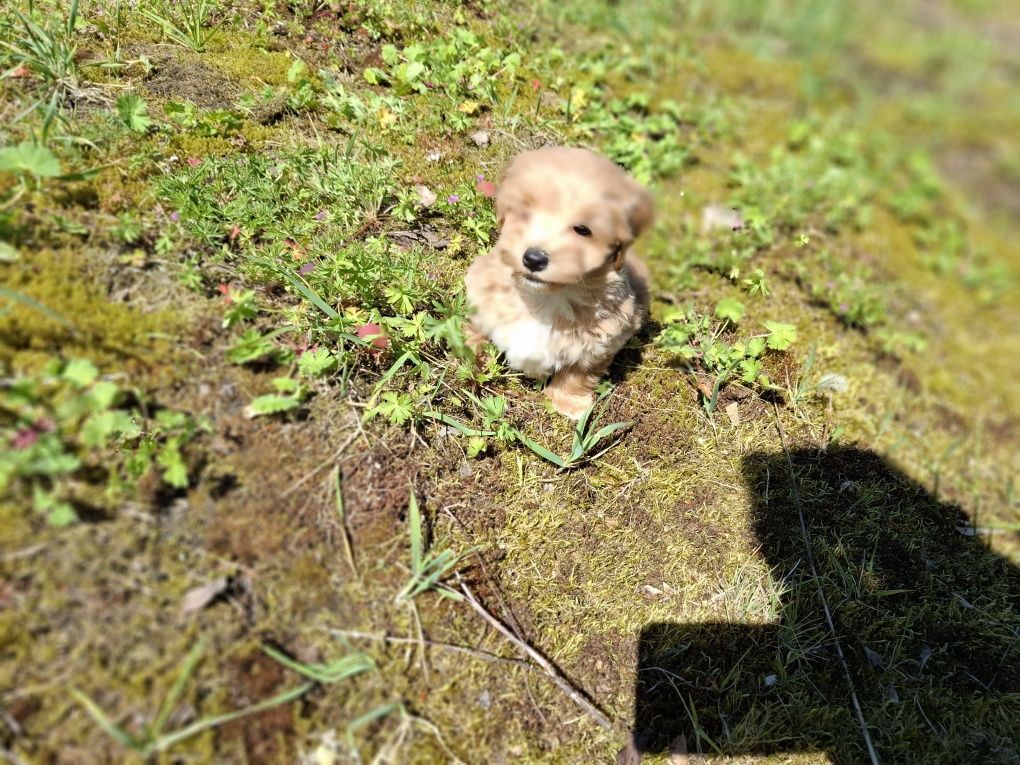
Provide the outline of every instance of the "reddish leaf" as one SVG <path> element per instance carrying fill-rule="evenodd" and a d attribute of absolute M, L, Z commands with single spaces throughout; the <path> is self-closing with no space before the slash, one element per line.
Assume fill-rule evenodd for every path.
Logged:
<path fill-rule="evenodd" d="M 378 349 L 383 349 L 387 348 L 389 344 L 389 340 L 384 331 L 378 324 L 370 323 L 360 325 L 356 329 L 356 335 L 360 338 L 371 338 L 371 344 Z"/>

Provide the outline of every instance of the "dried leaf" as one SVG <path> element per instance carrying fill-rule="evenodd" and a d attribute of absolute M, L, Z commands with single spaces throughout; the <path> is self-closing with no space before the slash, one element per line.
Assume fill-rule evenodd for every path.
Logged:
<path fill-rule="evenodd" d="M 625 748 L 618 752 L 616 760 L 616 765 L 641 765 L 643 755 L 633 737 L 631 735 Z"/>
<path fill-rule="evenodd" d="M 743 225 L 743 219 L 735 209 L 714 204 L 703 207 L 701 219 L 701 227 L 703 232 L 709 232 L 715 230 L 729 230 L 733 231 L 740 230 Z"/>
<path fill-rule="evenodd" d="M 733 426 L 738 426 L 741 421 L 738 402 L 734 401 L 725 407 L 725 412 Z"/>
<path fill-rule="evenodd" d="M 826 373 L 820 380 L 817 385 L 818 391 L 830 391 L 838 393 L 846 392 L 849 387 L 848 379 L 843 375 L 835 373 Z"/>
<path fill-rule="evenodd" d="M 185 615 L 204 609 L 219 597 L 228 591 L 230 587 L 230 579 L 224 576 L 216 579 L 206 584 L 193 588 L 186 593 L 182 601 L 181 612 Z"/>
<path fill-rule="evenodd" d="M 418 196 L 419 204 L 424 208 L 430 208 L 437 200 L 437 195 L 425 185 L 419 185 L 414 187 Z"/>

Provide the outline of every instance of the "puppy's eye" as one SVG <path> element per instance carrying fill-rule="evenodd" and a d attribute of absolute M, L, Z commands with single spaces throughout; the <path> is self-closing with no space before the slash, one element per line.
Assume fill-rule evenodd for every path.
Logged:
<path fill-rule="evenodd" d="M 573 227 L 574 232 L 583 237 L 592 237 L 592 231 L 586 225 L 580 224 Z"/>

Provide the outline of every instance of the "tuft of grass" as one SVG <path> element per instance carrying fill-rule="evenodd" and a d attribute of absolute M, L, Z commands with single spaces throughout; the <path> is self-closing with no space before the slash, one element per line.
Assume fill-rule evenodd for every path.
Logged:
<path fill-rule="evenodd" d="M 159 25 L 164 35 L 176 43 L 200 53 L 204 51 L 219 29 L 220 24 L 210 25 L 211 18 L 219 8 L 219 3 L 215 0 L 181 0 L 173 4 L 175 10 L 170 14 L 161 14 L 149 8 L 141 8 L 140 12 L 149 19 Z"/>
<path fill-rule="evenodd" d="M 463 596 L 455 590 L 443 584 L 443 580 L 453 575 L 463 562 L 477 551 L 475 547 L 458 554 L 448 549 L 428 549 L 427 536 L 417 499 L 412 489 L 410 495 L 408 510 L 408 532 L 411 550 L 411 576 L 396 597 L 397 602 L 413 602 L 416 597 L 427 591 L 433 591 L 442 596 L 454 600 L 462 600 Z"/>
<path fill-rule="evenodd" d="M 21 67 L 41 78 L 47 89 L 47 95 L 34 105 L 33 109 L 49 100 L 54 94 L 61 100 L 68 94 L 78 93 L 79 79 L 75 55 L 78 49 L 74 41 L 78 16 L 79 0 L 71 0 L 66 16 L 61 19 L 49 18 L 41 22 L 37 19 L 34 2 L 29 2 L 27 14 L 14 8 L 13 14 L 18 26 L 11 39 L 0 39 L 0 45 L 8 51 L 8 60 L 15 65 L 3 74 L 3 78 L 11 77 Z"/>
<path fill-rule="evenodd" d="M 607 390 L 587 409 L 582 414 L 575 424 L 572 433 L 572 445 L 568 454 L 564 456 L 558 455 L 527 436 L 516 428 L 512 434 L 525 446 L 538 456 L 552 463 L 562 470 L 571 470 L 593 461 L 607 452 L 615 444 L 611 443 L 596 451 L 601 444 L 618 432 L 633 425 L 633 421 L 617 422 L 606 425 L 593 431 L 594 424 L 598 417 L 592 419 L 593 412 L 612 392 Z"/>

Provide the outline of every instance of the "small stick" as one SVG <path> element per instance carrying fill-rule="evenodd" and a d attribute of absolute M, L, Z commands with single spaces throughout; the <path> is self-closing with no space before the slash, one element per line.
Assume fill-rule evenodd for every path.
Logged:
<path fill-rule="evenodd" d="M 335 491 L 336 505 L 339 517 L 341 527 L 340 531 L 344 549 L 348 564 L 360 584 L 362 581 L 361 575 L 357 566 L 353 551 L 353 547 L 348 527 L 345 507 L 342 493 L 341 472 L 339 465 L 338 465 L 335 472 Z"/>
<path fill-rule="evenodd" d="M 423 642 L 427 646 L 466 654 L 487 662 L 504 663 L 528 669 L 535 670 L 535 665 L 522 660 L 502 657 L 488 652 L 466 646 L 434 641 L 426 639 L 421 641 L 415 638 L 393 636 L 347 630 L 331 629 L 330 632 L 336 636 L 357 639 L 362 639 L 388 643 L 406 644 Z"/>
<path fill-rule="evenodd" d="M 410 606 L 417 632 L 417 641 L 419 660 L 423 673 L 426 686 L 431 686 L 425 646 L 425 638 L 418 610 L 415 601 L 411 600 Z"/>
<path fill-rule="evenodd" d="M 557 668 L 537 650 L 526 642 L 514 635 L 512 631 L 501 622 L 480 604 L 466 584 L 461 583 L 461 590 L 467 601 L 472 607 L 486 622 L 500 633 L 516 647 L 541 667 L 555 684 L 572 700 L 600 725 L 605 728 L 611 728 L 611 722 L 608 717 L 586 698 L 584 694 L 572 686 Z"/>

